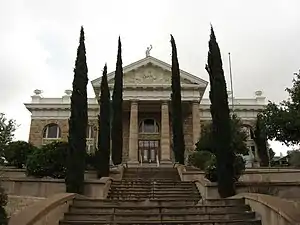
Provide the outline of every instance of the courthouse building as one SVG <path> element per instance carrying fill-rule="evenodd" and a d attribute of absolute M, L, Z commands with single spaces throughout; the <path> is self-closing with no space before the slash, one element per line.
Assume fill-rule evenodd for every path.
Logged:
<path fill-rule="evenodd" d="M 171 65 L 147 54 L 145 58 L 123 67 L 124 74 L 123 109 L 123 162 L 155 163 L 173 160 L 171 119 L 172 115 L 170 108 L 171 80 Z M 35 90 L 31 103 L 24 104 L 31 113 L 31 122 L 29 138 L 29 142 L 37 146 L 43 145 L 55 140 L 67 140 L 68 132 L 68 121 L 70 114 L 70 102 L 71 90 L 66 90 L 64 95 L 60 98 L 42 98 L 40 90 Z M 193 151 L 196 143 L 201 135 L 201 125 L 211 120 L 209 99 L 204 99 L 203 95 L 209 83 L 197 76 L 181 70 L 180 73 L 181 79 L 184 132 L 186 152 Z M 265 106 L 265 97 L 263 97 L 261 91 L 256 91 L 252 98 L 242 99 L 234 98 L 234 111 L 242 120 L 248 133 L 248 144 L 250 152 L 256 155 L 256 151 L 255 144 L 253 140 L 253 129 L 257 113 Z M 93 152 L 97 144 L 97 116 L 99 113 L 99 99 L 101 76 L 91 82 L 95 93 L 95 98 L 88 98 L 88 109 L 89 123 L 87 131 L 87 151 Z M 112 94 L 114 82 L 114 72 L 108 74 L 108 82 Z M 231 108 L 231 97 L 229 101 Z"/>

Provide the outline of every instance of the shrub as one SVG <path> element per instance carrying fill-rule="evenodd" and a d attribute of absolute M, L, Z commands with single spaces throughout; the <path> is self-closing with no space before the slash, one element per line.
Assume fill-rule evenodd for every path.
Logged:
<path fill-rule="evenodd" d="M 208 164 L 208 165 L 205 170 L 205 177 L 212 182 L 217 182 L 218 178 L 217 176 L 216 163 L 216 157 L 214 156 Z M 243 173 L 245 169 L 245 162 L 241 155 L 237 155 L 235 156 L 234 169 L 234 178 L 236 182 L 238 181 L 240 177 Z"/>
<path fill-rule="evenodd" d="M 190 154 L 188 158 L 188 162 L 189 164 L 198 168 L 202 170 L 205 170 L 209 165 L 211 161 L 214 156 L 211 152 L 207 151 L 196 151 L 191 154 Z"/>
<path fill-rule="evenodd" d="M 39 149 L 34 150 L 32 154 L 28 157 L 27 161 L 26 168 L 27 175 L 41 178 L 42 177 L 65 178 L 66 172 L 66 160 L 68 148 L 68 143 L 64 142 L 53 142 L 43 146 Z"/>
<path fill-rule="evenodd" d="M 295 150 L 290 152 L 289 153 L 290 159 L 289 161 L 290 165 L 296 168 L 300 168 L 300 152 L 299 150 Z"/>
<path fill-rule="evenodd" d="M 23 167 L 26 163 L 27 157 L 37 148 L 31 144 L 24 141 L 13 141 L 15 142 L 11 142 L 5 147 L 4 152 L 4 156 L 7 161 L 8 165 L 14 166 L 18 168 L 23 168 Z"/>
<path fill-rule="evenodd" d="M 1 186 L 0 188 L 0 225 L 7 225 L 8 223 L 7 214 L 5 210 L 4 206 L 6 206 L 8 201 L 8 197 L 3 188 Z"/>

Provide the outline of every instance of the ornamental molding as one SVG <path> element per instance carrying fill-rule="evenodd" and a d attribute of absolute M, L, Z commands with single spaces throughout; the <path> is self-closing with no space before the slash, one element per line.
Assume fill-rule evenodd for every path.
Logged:
<path fill-rule="evenodd" d="M 124 85 L 129 84 L 134 84 L 138 86 L 145 84 L 146 85 L 154 84 L 158 85 L 161 84 L 165 84 L 171 87 L 171 65 L 153 57 L 149 56 L 133 63 L 132 63 L 127 66 L 123 67 L 123 72 L 124 76 L 123 77 Z M 180 70 L 181 82 L 183 84 L 192 84 L 202 88 L 205 90 L 208 84 L 208 82 L 200 78 L 185 71 Z M 91 82 L 95 92 L 96 96 L 99 95 L 99 89 L 101 81 L 101 76 Z M 115 70 L 107 75 L 108 83 L 113 84 L 115 74 Z"/>

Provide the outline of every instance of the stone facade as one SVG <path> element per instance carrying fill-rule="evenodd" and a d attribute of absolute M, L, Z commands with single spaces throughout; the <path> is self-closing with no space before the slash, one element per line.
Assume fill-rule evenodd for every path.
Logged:
<path fill-rule="evenodd" d="M 29 137 L 29 142 L 36 146 L 40 146 L 44 144 L 48 143 L 52 140 L 43 140 L 43 132 L 47 125 L 52 124 L 57 124 L 59 127 L 61 131 L 61 138 L 57 140 L 67 141 L 68 133 L 68 120 L 66 119 L 57 119 L 59 120 L 51 119 L 32 119 L 31 122 Z"/>
<path fill-rule="evenodd" d="M 40 146 L 44 144 L 47 144 L 53 141 L 67 141 L 68 139 L 68 134 L 69 130 L 68 119 L 66 118 L 64 119 L 32 119 L 31 121 L 29 137 L 29 142 L 32 144 L 36 146 Z M 46 129 L 47 125 L 51 125 L 49 124 L 54 124 L 58 125 L 59 128 L 61 133 L 61 137 L 56 139 L 50 138 L 43 138 L 43 134 L 45 129 Z M 97 139 L 98 125 L 98 121 L 94 119 L 90 119 L 88 123 L 92 128 L 93 129 L 91 138 L 93 139 Z"/>
<path fill-rule="evenodd" d="M 174 160 L 172 148 L 172 114 L 170 105 L 171 85 L 171 66 L 153 57 L 149 56 L 123 68 L 124 74 L 123 97 L 123 161 L 131 163 L 140 163 L 144 161 L 147 163 L 160 163 L 156 161 L 166 162 Z M 68 119 L 70 115 L 70 99 L 71 91 L 67 90 L 62 98 L 44 98 L 40 96 L 41 90 L 36 90 L 31 103 L 25 105 L 32 114 L 29 141 L 36 146 L 40 146 L 54 140 L 58 140 L 67 141 L 68 133 Z M 181 81 L 181 89 L 183 112 L 183 124 L 185 145 L 187 153 L 193 151 L 198 140 L 201 134 L 201 125 L 211 120 L 209 99 L 202 99 L 208 83 L 200 78 L 184 71 L 180 71 Z M 261 96 L 262 92 L 255 92 L 255 98 L 245 99 L 234 99 L 234 105 L 235 113 L 243 120 L 246 125 L 253 127 L 258 112 L 264 107 L 265 98 Z M 92 125 L 92 133 L 87 141 L 89 148 L 92 144 L 94 149 L 97 144 L 98 129 L 97 118 L 99 111 L 98 99 L 99 100 L 101 77 L 91 81 L 96 97 L 88 99 L 88 108 L 89 124 Z M 61 136 L 58 138 L 43 138 L 44 129 L 49 124 L 58 124 Z M 108 80 L 110 91 L 113 92 L 114 77 L 114 71 L 108 75 Z M 249 140 L 249 145 L 254 145 L 253 140 Z M 141 123 L 143 128 L 146 126 L 146 131 L 141 130 Z"/>

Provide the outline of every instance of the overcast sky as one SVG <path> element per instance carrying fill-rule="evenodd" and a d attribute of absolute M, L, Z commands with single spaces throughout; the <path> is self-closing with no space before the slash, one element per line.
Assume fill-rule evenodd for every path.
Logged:
<path fill-rule="evenodd" d="M 256 90 L 262 90 L 267 99 L 274 101 L 279 101 L 286 98 L 285 88 L 291 85 L 293 75 L 300 67 L 299 55 L 300 45 L 300 0 L 212 0 L 208 1 L 190 0 L 153 0 L 149 1 L 137 0 L 76 1 L 72 0 L 1 0 L 0 5 L 0 24 L 1 28 L 0 45 L 0 76 L 1 80 L 0 97 L 0 111 L 5 113 L 8 118 L 16 119 L 20 126 L 16 133 L 16 139 L 28 140 L 30 120 L 30 114 L 22 103 L 29 102 L 34 89 L 43 89 L 43 97 L 60 97 L 64 94 L 64 90 L 71 88 L 74 64 L 78 42 L 80 26 L 84 25 L 86 37 L 87 59 L 90 80 L 100 77 L 104 62 L 108 62 L 108 72 L 113 71 L 115 67 L 117 48 L 117 37 L 121 36 L 123 51 L 123 66 L 145 57 L 146 47 L 152 44 L 153 48 L 151 55 L 164 61 L 170 63 L 170 34 L 173 34 L 177 45 L 180 68 L 208 81 L 208 76 L 204 68 L 206 61 L 208 46 L 210 23 L 214 26 L 217 39 L 221 49 L 226 77 L 228 80 L 228 51 L 232 56 L 232 63 L 235 97 L 253 97 Z M 88 85 L 89 97 L 94 97 L 90 82 Z M 285 151 L 280 145 L 276 145 L 276 153 Z"/>

